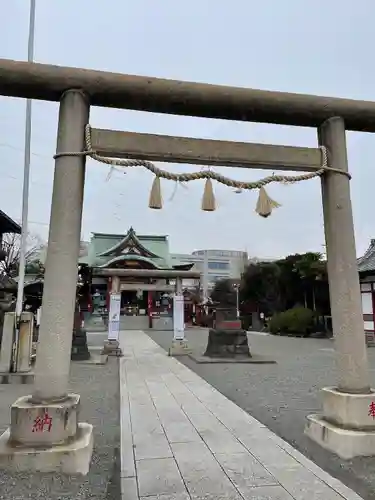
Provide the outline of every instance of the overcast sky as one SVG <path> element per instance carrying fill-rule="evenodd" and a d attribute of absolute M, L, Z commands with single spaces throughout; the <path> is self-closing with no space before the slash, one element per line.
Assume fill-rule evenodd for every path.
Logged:
<path fill-rule="evenodd" d="M 375 100 L 373 41 L 375 10 L 374 0 L 199 0 L 37 0 L 35 58 L 38 62 L 209 83 L 371 100 Z M 171 201 L 174 184 L 163 182 L 165 208 L 159 211 L 147 209 L 152 175 L 142 170 L 129 170 L 127 174 L 117 173 L 106 183 L 108 167 L 89 160 L 87 168 L 82 236 L 87 239 L 92 231 L 124 233 L 132 225 L 138 233 L 170 235 L 171 252 L 189 252 L 195 249 L 210 248 L 247 250 L 250 256 L 271 257 L 312 250 L 322 252 L 324 242 L 320 188 L 320 181 L 314 180 L 291 186 L 270 185 L 269 194 L 283 205 L 265 220 L 254 213 L 257 196 L 254 191 L 236 195 L 231 189 L 215 184 L 219 209 L 211 214 L 200 211 L 203 182 L 190 183 L 187 189 L 179 188 Z M 90 121 L 93 126 L 134 131 L 242 141 L 308 146 L 316 146 L 316 132 L 312 129 L 212 120 L 93 108 Z M 30 191 L 30 230 L 47 239 L 53 174 L 58 104 L 33 101 L 31 186 Z M 21 214 L 25 101 L 0 97 L 0 208 L 17 220 Z M 348 133 L 349 160 L 353 179 L 351 183 L 358 254 L 362 253 L 375 233 L 373 192 L 375 185 L 375 135 Z M 26 60 L 29 11 L 29 0 L 0 0 L 0 57 Z M 216 169 L 240 180 L 255 180 L 267 175 L 267 171 Z M 173 171 L 193 171 L 201 167 L 163 164 Z"/>

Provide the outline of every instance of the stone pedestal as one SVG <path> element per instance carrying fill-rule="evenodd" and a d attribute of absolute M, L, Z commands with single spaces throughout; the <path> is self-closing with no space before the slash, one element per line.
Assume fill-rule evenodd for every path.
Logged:
<path fill-rule="evenodd" d="M 31 312 L 22 312 L 20 320 L 17 355 L 16 373 L 23 373 L 27 374 L 31 371 L 32 343 L 33 328 L 34 324 L 33 316 Z M 13 346 L 14 342 L 16 321 L 15 312 L 6 312 L 4 316 L 2 340 L 0 354 L 0 373 L 2 376 L 10 373 L 12 366 Z"/>
<path fill-rule="evenodd" d="M 90 359 L 90 354 L 87 343 L 87 334 L 85 329 L 81 328 L 75 328 L 73 331 L 72 343 L 71 352 L 71 360 L 80 361 L 85 361 Z"/>
<path fill-rule="evenodd" d="M 68 475 L 87 475 L 93 449 L 93 429 L 92 425 L 85 423 L 79 423 L 77 435 L 74 441 L 53 447 L 40 448 L 30 447 L 15 447 L 10 440 L 10 429 L 0 436 L 0 467 L 5 470 L 34 472 L 55 473 L 60 473 Z"/>
<path fill-rule="evenodd" d="M 93 447 L 93 429 L 91 425 L 79 423 L 80 395 L 70 394 L 61 402 L 45 404 L 34 402 L 31 396 L 20 397 L 11 407 L 11 426 L 0 438 L 0 468 L 15 470 L 25 470 L 39 472 L 58 472 L 68 474 L 79 474 L 84 475 L 88 474 Z"/>
<path fill-rule="evenodd" d="M 189 348 L 188 343 L 186 339 L 180 340 L 173 339 L 171 346 L 169 349 L 168 354 L 170 356 L 179 356 L 188 355 L 192 353 L 192 350 Z"/>
<path fill-rule="evenodd" d="M 32 342 L 33 337 L 34 319 L 32 312 L 22 312 L 20 320 L 19 331 L 18 345 L 17 360 L 17 372 L 24 373 L 31 371 Z"/>
<path fill-rule="evenodd" d="M 227 358 L 228 357 L 251 357 L 248 343 L 247 332 L 244 330 L 210 329 L 209 332 L 207 347 L 204 356 L 211 357 Z"/>
<path fill-rule="evenodd" d="M 104 342 L 104 344 L 103 348 L 101 352 L 102 355 L 114 356 L 119 357 L 123 356 L 122 350 L 121 350 L 120 346 L 119 341 L 110 339 Z"/>
<path fill-rule="evenodd" d="M 323 411 L 322 415 L 311 415 L 307 417 L 307 422 L 305 432 L 309 437 L 326 449 L 335 453 L 343 459 L 349 459 L 359 456 L 373 456 L 375 448 L 375 391 L 368 394 L 352 394 L 344 393 L 335 388 L 324 388 L 322 391 L 323 407 Z"/>
<path fill-rule="evenodd" d="M 78 421 L 80 400 L 80 396 L 75 394 L 69 394 L 67 398 L 63 402 L 53 403 L 49 403 L 48 406 L 41 404 L 32 402 L 32 398 L 29 396 L 20 397 L 11 407 L 11 423 L 10 440 L 15 444 L 26 446 L 42 446 L 46 444 L 53 445 L 62 444 L 72 440 L 76 436 L 78 428 Z"/>
<path fill-rule="evenodd" d="M 13 344 L 15 329 L 15 312 L 6 312 L 4 315 L 2 338 L 0 353 L 0 373 L 9 373 L 11 369 L 12 361 Z"/>

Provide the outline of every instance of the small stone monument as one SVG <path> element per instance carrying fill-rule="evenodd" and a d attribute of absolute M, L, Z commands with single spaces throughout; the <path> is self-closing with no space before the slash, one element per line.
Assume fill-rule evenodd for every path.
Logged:
<path fill-rule="evenodd" d="M 235 308 L 226 307 L 217 307 L 215 312 L 214 327 L 209 330 L 208 342 L 204 356 L 214 358 L 247 358 L 251 357 L 246 330 L 242 329 L 241 320 L 237 318 L 237 312 Z"/>
<path fill-rule="evenodd" d="M 82 327 L 82 323 L 79 306 L 77 300 L 74 316 L 74 320 L 72 341 L 71 356 L 71 360 L 78 361 L 85 361 L 90 359 L 90 354 L 87 343 L 87 335 L 86 330 Z"/>

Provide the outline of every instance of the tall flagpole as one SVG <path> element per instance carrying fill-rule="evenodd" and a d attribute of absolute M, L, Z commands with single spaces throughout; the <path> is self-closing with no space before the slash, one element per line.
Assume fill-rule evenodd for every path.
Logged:
<path fill-rule="evenodd" d="M 18 288 L 17 292 L 16 313 L 17 322 L 16 331 L 16 348 L 15 365 L 17 358 L 19 331 L 18 326 L 19 320 L 22 312 L 23 304 L 25 274 L 28 231 L 29 190 L 30 176 L 31 135 L 32 103 L 31 99 L 27 99 L 26 104 L 25 133 L 24 162 L 23 190 L 22 203 L 22 225 L 20 249 L 19 272 Z M 33 62 L 34 56 L 35 20 L 36 0 L 30 0 L 29 34 L 28 39 L 28 62 Z"/>

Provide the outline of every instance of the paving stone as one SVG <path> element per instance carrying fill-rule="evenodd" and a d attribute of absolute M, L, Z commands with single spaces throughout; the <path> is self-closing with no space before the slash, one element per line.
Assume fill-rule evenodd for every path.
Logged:
<path fill-rule="evenodd" d="M 220 454 L 214 455 L 230 479 L 240 492 L 240 493 L 246 497 L 251 494 L 253 489 L 256 486 L 273 485 L 278 485 L 277 481 L 253 456 L 248 453 L 240 453 L 236 454 Z"/>
<path fill-rule="evenodd" d="M 139 492 L 140 497 L 164 494 L 172 494 L 185 493 L 186 489 L 183 482 L 175 461 L 173 458 L 164 458 L 166 459 L 141 460 L 136 462 Z"/>
<path fill-rule="evenodd" d="M 291 469 L 300 467 L 300 463 L 288 453 L 275 444 L 272 440 L 259 438 L 255 435 L 253 436 L 239 437 L 240 440 L 258 461 L 269 469 Z"/>
<path fill-rule="evenodd" d="M 297 500 L 313 499 L 316 500 L 342 500 L 342 496 L 336 491 L 320 480 L 310 471 L 301 465 L 292 469 L 283 469 L 280 467 L 277 469 L 271 468 L 273 474 L 280 484 L 282 486 Z"/>
<path fill-rule="evenodd" d="M 131 422 L 127 386 L 126 382 L 125 363 L 121 358 L 120 363 L 120 402 L 121 406 L 120 423 L 120 477 L 135 477 L 135 465 L 133 447 L 133 442 Z"/>
<path fill-rule="evenodd" d="M 131 477 L 133 478 L 121 478 L 121 500 L 139 500 L 137 482 L 136 477 Z"/>
<path fill-rule="evenodd" d="M 166 385 L 160 378 L 160 374 L 155 381 L 154 379 L 150 380 L 149 378 L 145 380 L 146 383 L 151 397 L 162 398 L 166 398 L 168 399 L 172 397 L 171 394 Z"/>
<path fill-rule="evenodd" d="M 153 402 L 160 419 L 167 418 L 170 420 L 173 418 L 179 419 L 182 415 L 186 417 L 181 407 L 173 397 L 172 395 L 168 398 L 157 398 L 153 399 Z"/>
<path fill-rule="evenodd" d="M 218 433 L 224 433 L 228 430 L 226 428 L 216 417 L 206 410 L 205 412 L 197 413 L 193 413 L 187 408 L 185 411 L 188 418 L 199 433 L 206 431 L 210 431 Z"/>
<path fill-rule="evenodd" d="M 295 500 L 294 497 L 289 494 L 285 489 L 280 486 L 261 486 L 248 490 L 246 496 L 246 500 Z M 315 497 L 307 497 L 303 500 L 315 500 Z"/>
<path fill-rule="evenodd" d="M 171 422 L 163 423 L 164 428 L 167 438 L 170 443 L 198 442 L 202 441 L 201 437 L 193 426 L 189 421 L 184 422 Z"/>
<path fill-rule="evenodd" d="M 132 431 L 135 442 L 138 438 L 142 439 L 147 434 L 153 435 L 158 434 L 165 434 L 162 427 L 158 416 L 155 410 L 151 410 L 146 407 L 142 412 L 139 407 L 138 409 L 131 408 L 131 419 Z"/>
<path fill-rule="evenodd" d="M 145 497 L 141 497 L 140 500 L 189 500 L 192 498 L 187 494 L 189 493 L 183 493 L 179 494 L 172 494 L 151 496 Z"/>
<path fill-rule="evenodd" d="M 120 477 L 132 477 L 136 475 L 135 470 L 135 464 L 132 438 L 125 439 L 121 436 L 121 443 L 120 452 L 121 456 L 120 461 Z"/>
<path fill-rule="evenodd" d="M 191 495 L 191 499 L 194 500 L 244 500 L 242 496 L 238 493 L 234 491 L 230 493 L 222 493 L 206 494 L 202 496 Z"/>
<path fill-rule="evenodd" d="M 134 446 L 135 456 L 136 460 L 168 458 L 173 456 L 167 439 L 164 433 L 162 434 L 152 434 L 138 435 L 134 442 Z"/>
<path fill-rule="evenodd" d="M 204 443 L 180 443 L 171 445 L 175 458 L 189 492 L 192 498 L 232 498 L 234 499 L 241 498 L 233 485 L 207 447 Z"/>
<path fill-rule="evenodd" d="M 200 432 L 201 437 L 205 441 L 207 445 L 214 454 L 219 453 L 244 453 L 247 451 L 245 447 L 228 431 L 226 429 L 218 431 L 214 428 L 215 429 L 210 429 Z"/>
<path fill-rule="evenodd" d="M 178 405 L 169 407 L 163 406 L 159 407 L 156 402 L 156 407 L 158 412 L 160 421 L 162 425 L 169 442 L 181 442 L 200 441 L 201 439 L 195 428 L 182 410 Z"/>

